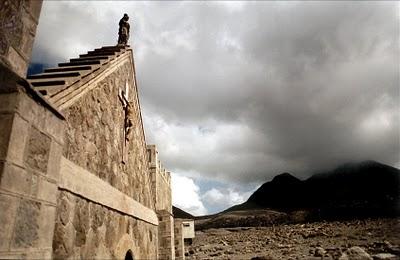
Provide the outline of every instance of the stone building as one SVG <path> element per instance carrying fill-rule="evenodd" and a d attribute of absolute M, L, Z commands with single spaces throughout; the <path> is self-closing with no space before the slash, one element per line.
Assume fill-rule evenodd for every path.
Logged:
<path fill-rule="evenodd" d="M 175 256 L 177 260 L 184 260 L 186 255 L 189 253 L 186 250 L 186 246 L 187 246 L 191 245 L 195 236 L 194 219 L 182 218 L 176 218 L 175 216 L 174 223 L 174 229 L 175 227 L 174 233 L 175 243 L 174 241 L 175 247 Z"/>
<path fill-rule="evenodd" d="M 42 3 L 38 0 L 0 0 L 0 97 L 0 258 L 71 259 L 158 259 L 174 259 L 174 222 L 172 213 L 170 175 L 162 166 L 155 146 L 146 144 L 137 88 L 133 50 L 126 46 L 108 46 L 96 49 L 41 73 L 25 78 Z"/>

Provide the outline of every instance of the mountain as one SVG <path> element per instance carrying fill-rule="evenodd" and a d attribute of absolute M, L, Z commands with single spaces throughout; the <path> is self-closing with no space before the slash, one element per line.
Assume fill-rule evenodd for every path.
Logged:
<path fill-rule="evenodd" d="M 174 218 L 189 219 L 195 219 L 195 217 L 189 213 L 188 213 L 177 207 L 173 206 L 172 206 L 173 208 L 173 212 Z"/>
<path fill-rule="evenodd" d="M 291 212 L 301 210 L 307 210 L 310 214 L 311 218 L 336 218 L 386 216 L 400 215 L 400 170 L 390 166 L 373 161 L 365 161 L 360 163 L 348 163 L 328 172 L 316 174 L 305 180 L 300 180 L 288 173 L 284 173 L 277 176 L 271 181 L 263 184 L 258 190 L 253 193 L 245 203 L 231 207 L 224 212 L 239 210 L 264 209 L 272 209 L 284 212 Z"/>

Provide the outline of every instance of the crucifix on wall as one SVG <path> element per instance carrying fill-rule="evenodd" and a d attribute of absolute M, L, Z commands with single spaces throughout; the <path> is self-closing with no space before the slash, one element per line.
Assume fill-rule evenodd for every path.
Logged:
<path fill-rule="evenodd" d="M 124 111 L 124 117 L 123 136 L 122 144 L 123 142 L 122 149 L 123 149 L 122 154 L 122 162 L 124 165 L 127 161 L 128 157 L 128 148 L 127 146 L 129 142 L 130 138 L 131 131 L 133 126 L 133 113 L 132 102 L 129 102 L 129 85 L 127 81 L 124 90 L 120 89 L 119 88 L 119 92 L 118 96 L 121 103 Z"/>

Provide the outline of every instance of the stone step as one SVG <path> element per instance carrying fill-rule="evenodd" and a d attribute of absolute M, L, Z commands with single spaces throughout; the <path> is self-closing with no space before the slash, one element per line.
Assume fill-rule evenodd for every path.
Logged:
<path fill-rule="evenodd" d="M 126 49 L 125 48 L 124 46 L 104 46 L 106 47 L 97 48 L 93 51 L 121 51 L 122 49 Z"/>
<path fill-rule="evenodd" d="M 79 58 L 73 58 L 68 62 L 59 63 L 57 68 L 46 69 L 43 74 L 35 75 L 29 79 L 30 83 L 35 87 L 35 89 L 47 97 L 54 105 L 58 106 L 70 102 L 84 90 L 80 86 L 86 83 L 93 78 L 97 76 L 99 71 L 106 69 L 108 64 L 127 51 L 126 46 L 106 46 L 90 51 L 86 54 L 79 55 Z"/>
<path fill-rule="evenodd" d="M 44 71 L 45 73 L 56 72 L 60 72 L 77 71 L 85 71 L 90 70 L 94 67 L 92 66 L 77 66 L 73 67 L 62 67 L 46 69 Z"/>
<path fill-rule="evenodd" d="M 89 65 L 100 65 L 101 63 L 101 61 L 99 60 L 92 60 L 88 61 L 78 61 L 74 62 L 58 63 L 59 67 L 68 67 L 72 66 Z"/>
<path fill-rule="evenodd" d="M 90 51 L 86 54 L 82 54 L 78 56 L 83 57 L 101 56 L 111 56 L 116 54 L 116 52 L 112 51 Z"/>
<path fill-rule="evenodd" d="M 109 59 L 109 57 L 107 56 L 90 56 L 86 57 L 83 57 L 70 59 L 70 62 L 85 61 L 96 60 L 100 60 Z"/>
<path fill-rule="evenodd" d="M 88 51 L 87 54 L 99 54 L 108 53 L 103 55 L 109 55 L 111 52 L 111 55 L 113 55 L 121 50 L 114 50 L 110 49 L 112 50 L 100 50 Z"/>
<path fill-rule="evenodd" d="M 38 90 L 42 95 L 46 96 L 47 94 L 47 90 Z"/>
<path fill-rule="evenodd" d="M 76 77 L 82 75 L 78 72 L 67 72 L 63 73 L 45 73 L 41 74 L 33 75 L 28 76 L 27 79 L 31 80 L 36 79 L 42 79 L 55 78 L 72 77 Z"/>
<path fill-rule="evenodd" d="M 56 92 L 60 91 L 66 87 L 65 85 L 54 85 L 50 86 L 40 86 L 34 87 L 36 91 L 40 92 L 42 95 L 46 95 L 51 96 L 52 93 L 56 93 Z"/>
<path fill-rule="evenodd" d="M 46 81 L 31 81 L 30 83 L 35 87 L 41 87 L 56 86 L 60 86 L 65 85 L 66 81 L 64 80 L 50 80 Z"/>

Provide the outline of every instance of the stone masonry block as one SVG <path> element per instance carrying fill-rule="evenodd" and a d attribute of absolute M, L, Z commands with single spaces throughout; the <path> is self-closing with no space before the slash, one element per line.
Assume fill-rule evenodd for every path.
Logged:
<path fill-rule="evenodd" d="M 55 183 L 50 182 L 41 177 L 40 179 L 39 177 L 38 188 L 38 196 L 37 194 L 38 199 L 46 201 L 53 203 L 56 203 L 57 197 L 57 184 Z"/>
<path fill-rule="evenodd" d="M 17 114 L 14 114 L 13 124 L 9 146 L 7 157 L 7 160 L 11 161 L 16 164 L 23 166 L 24 154 L 25 146 L 28 138 L 30 127 L 28 123 Z"/>
<path fill-rule="evenodd" d="M 9 141 L 11 133 L 13 118 L 13 116 L 8 114 L 0 114 L 0 159 L 5 159 L 7 155 L 9 145 Z"/>
<path fill-rule="evenodd" d="M 58 143 L 63 145 L 64 143 L 64 138 L 66 125 L 65 121 L 61 119 L 54 115 L 51 111 L 47 110 L 46 111 L 45 116 L 45 120 L 44 131 L 54 138 Z"/>
<path fill-rule="evenodd" d="M 24 1 L 24 4 L 26 9 L 33 17 L 37 22 L 39 20 L 42 4 L 42 0 L 36 0 L 34 1 Z"/>
<path fill-rule="evenodd" d="M 46 124 L 48 124 L 46 115 L 47 109 L 44 107 L 36 103 L 35 106 L 37 106 L 37 114 L 35 114 L 33 119 L 32 120 L 32 125 L 34 126 L 41 131 L 45 132 Z"/>
<path fill-rule="evenodd" d="M 26 253 L 22 252 L 0 252 L 0 259 L 14 260 L 25 259 L 26 259 Z"/>
<path fill-rule="evenodd" d="M 18 198 L 14 197 L 4 194 L 0 194 L 0 251 L 5 251 L 9 249 L 9 245 L 12 235 L 12 230 L 16 216 L 19 200 Z"/>
<path fill-rule="evenodd" d="M 19 75 L 23 77 L 26 76 L 27 65 L 28 61 L 23 57 L 11 46 L 10 47 L 8 50 L 7 59 L 12 66 L 13 70 Z"/>
<path fill-rule="evenodd" d="M 65 121 L 59 118 L 55 115 L 47 108 L 37 103 L 31 98 L 25 94 L 20 94 L 18 98 L 18 110 L 22 117 L 24 118 L 34 126 L 55 139 L 55 140 L 61 144 L 63 144 Z"/>
<path fill-rule="evenodd" d="M 31 174 L 27 173 L 25 169 L 19 167 L 8 163 L 2 163 L 3 167 L 3 171 L 1 175 L 0 186 L 2 190 L 10 191 L 16 193 L 23 195 L 30 195 L 31 187 Z"/>
<path fill-rule="evenodd" d="M 32 127 L 30 131 L 30 134 L 25 154 L 26 154 L 25 161 L 27 165 L 33 169 L 38 170 L 46 174 L 47 172 L 47 166 L 49 158 L 51 139 L 43 133 L 39 132 L 36 128 Z"/>
<path fill-rule="evenodd" d="M 50 259 L 48 260 L 52 259 L 52 250 L 47 248 L 37 251 L 30 251 L 25 255 L 26 256 L 21 258 L 26 259 L 44 259 L 42 260 Z M 21 259 L 20 257 L 19 259 Z"/>
<path fill-rule="evenodd" d="M 22 117 L 23 117 L 29 122 L 34 123 L 38 120 L 37 118 L 41 116 L 39 111 L 41 106 L 34 101 L 36 100 L 34 100 L 26 94 L 24 93 L 18 93 L 18 111 Z"/>
<path fill-rule="evenodd" d="M 52 247 L 53 240 L 53 236 L 55 224 L 56 212 L 56 208 L 55 206 L 47 205 L 42 205 L 40 209 L 39 218 L 39 223 L 38 238 L 39 236 L 38 245 L 36 245 L 40 248 L 47 248 Z"/>
<path fill-rule="evenodd" d="M 23 28 L 23 36 L 27 35 L 28 34 L 34 36 L 35 36 L 38 23 L 35 20 L 30 13 L 29 7 L 25 4 L 24 8 L 25 7 L 22 18 Z M 35 2 L 38 0 L 30 1 L 28 0 L 28 2 Z M 30 57 L 29 55 L 28 57 Z M 32 49 L 32 46 L 31 47 Z"/>
<path fill-rule="evenodd" d="M 14 92 L 15 93 L 9 93 L 5 94 L 5 93 L 0 94 L 0 113 L 5 112 L 13 112 L 16 110 L 18 103 L 18 93 Z M 1 89 L 1 85 L 0 87 Z"/>
<path fill-rule="evenodd" d="M 51 144 L 47 172 L 47 176 L 52 179 L 58 182 L 59 178 L 60 168 L 60 164 L 62 155 L 62 151 L 63 147 L 59 144 L 52 140 Z"/>
<path fill-rule="evenodd" d="M 22 38 L 21 45 L 21 50 L 24 56 L 26 57 L 31 56 L 33 43 L 34 41 L 34 36 L 29 33 L 30 32 L 26 32 Z M 24 73 L 27 74 L 27 71 Z M 27 67 L 26 70 L 28 69 Z"/>
<path fill-rule="evenodd" d="M 26 248 L 29 247 L 36 247 L 38 243 L 39 233 L 39 220 L 40 214 L 41 204 L 37 202 L 26 200 L 22 200 L 19 205 L 17 213 L 11 246 L 12 249 Z"/>

